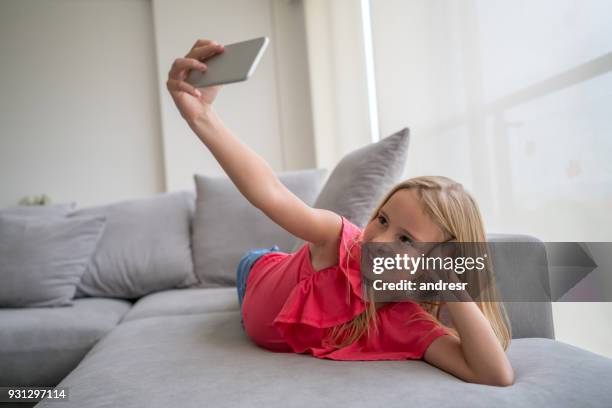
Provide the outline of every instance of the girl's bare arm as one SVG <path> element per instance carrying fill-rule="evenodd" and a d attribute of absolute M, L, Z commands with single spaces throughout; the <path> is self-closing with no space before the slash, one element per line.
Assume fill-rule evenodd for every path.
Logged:
<path fill-rule="evenodd" d="M 200 89 L 196 89 L 185 81 L 190 70 L 194 69 L 204 71 L 208 68 L 203 61 L 216 54 L 223 52 L 223 46 L 212 41 L 203 39 L 196 42 L 184 58 L 176 58 L 168 74 L 167 87 L 179 111 L 191 128 L 211 152 L 235 185 L 248 201 L 263 212 L 277 224 L 292 234 L 311 243 L 318 248 L 326 248 L 333 244 L 339 235 L 341 227 L 341 218 L 331 211 L 313 208 L 307 205 L 283 185 L 278 179 L 266 161 L 236 137 L 224 124 L 212 108 L 212 104 L 222 86 L 214 86 Z"/>
<path fill-rule="evenodd" d="M 454 336 L 442 336 L 433 341 L 425 353 L 424 357 L 425 361 L 466 381 L 490 385 L 505 386 L 511 385 L 514 381 L 514 373 L 511 365 L 488 321 L 474 302 L 449 302 L 445 304 L 449 310 L 453 323 L 459 334 L 459 339 Z"/>
<path fill-rule="evenodd" d="M 340 231 L 340 218 L 334 213 L 327 210 L 312 208 L 306 204 L 283 185 L 265 160 L 236 137 L 232 133 L 212 109 L 205 109 L 190 125 L 193 130 L 210 151 L 242 194 L 246 197 L 248 201 L 263 212 L 278 225 L 294 235 L 306 241 L 322 246 L 336 239 Z"/>

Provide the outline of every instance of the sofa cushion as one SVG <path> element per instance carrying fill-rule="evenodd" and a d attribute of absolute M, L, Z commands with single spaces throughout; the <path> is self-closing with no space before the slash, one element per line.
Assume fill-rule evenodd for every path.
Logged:
<path fill-rule="evenodd" d="M 313 207 L 330 210 L 345 217 L 361 228 L 365 226 L 369 217 L 381 199 L 393 186 L 399 182 L 405 167 L 409 142 L 409 129 L 405 128 L 375 143 L 369 144 L 348 154 L 340 160 L 331 173 L 315 202 Z M 296 241 L 291 252 L 297 251 L 305 242 L 301 239 Z"/>
<path fill-rule="evenodd" d="M 276 224 L 244 197 L 228 177 L 212 177 L 195 175 L 197 198 L 193 230 L 193 247 L 195 267 L 196 272 L 202 282 L 202 287 L 236 286 L 236 269 L 241 258 L 248 250 L 278 245 L 282 251 L 289 252 L 296 238 Z M 278 178 L 287 188 L 308 205 L 312 205 L 320 189 L 327 171 L 323 169 L 303 170 L 277 173 Z"/>
<path fill-rule="evenodd" d="M 77 210 L 74 214 L 101 214 L 107 217 L 107 225 L 97 250 L 79 284 L 76 296 L 104 296 L 130 299 L 140 297 L 149 293 L 172 288 L 189 286 L 197 282 L 193 269 L 190 241 L 190 231 L 195 197 L 194 193 L 185 191 L 161 194 L 150 197 Z"/>
<path fill-rule="evenodd" d="M 45 307 L 70 305 L 78 284 L 96 247 L 105 226 L 105 216 L 32 216 L 0 214 L 0 275 L 2 279 L 0 287 L 0 307 Z"/>
<path fill-rule="evenodd" d="M 16 385 L 25 386 L 54 386 L 74 368 L 97 341 L 117 325 L 123 315 L 129 310 L 131 303 L 123 300 L 98 298 L 76 299 L 72 306 L 52 308 L 0 309 L 0 386 Z"/>
<path fill-rule="evenodd" d="M 405 168 L 409 139 L 409 129 L 405 128 L 375 143 L 369 144 L 348 154 L 337 164 L 322 190 L 315 203 L 315 207 L 331 210 L 345 217 L 361 228 L 364 227 L 375 206 L 382 198 L 399 180 Z"/>
<path fill-rule="evenodd" d="M 70 400 L 65 403 L 65 407 L 121 406 L 125 408 L 147 406 L 152 408 L 172 406 L 191 407 L 211 406 L 218 407 L 349 406 L 353 407 L 404 406 L 435 407 L 446 406 L 475 408 L 482 407 L 612 407 L 612 395 L 607 387 L 612 373 L 612 360 L 556 341 L 545 339 L 519 339 L 512 342 L 508 355 L 516 371 L 516 384 L 510 387 L 495 387 L 466 383 L 421 361 L 364 361 L 350 362 L 317 359 L 308 355 L 269 352 L 254 345 L 241 329 L 238 310 L 185 316 L 171 316 L 140 319 L 124 322 L 98 343 L 76 369 L 59 384 L 70 389 Z M 54 407 L 53 402 L 43 402 L 39 407 Z"/>
<path fill-rule="evenodd" d="M 123 321 L 127 321 L 136 319 L 161 316 L 183 315 L 214 312 L 240 310 L 237 297 L 237 291 L 235 287 L 228 287 L 226 288 L 210 288 L 206 289 L 198 288 L 193 288 L 169 290 L 151 294 L 144 297 L 138 300 L 123 319 Z"/>

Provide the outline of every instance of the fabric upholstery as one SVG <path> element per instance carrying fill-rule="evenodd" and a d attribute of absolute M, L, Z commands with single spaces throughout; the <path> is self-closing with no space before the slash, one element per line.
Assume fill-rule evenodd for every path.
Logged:
<path fill-rule="evenodd" d="M 226 287 L 224 288 L 193 288 L 169 290 L 151 294 L 139 299 L 123 319 L 125 321 L 151 317 L 187 315 L 193 314 L 215 312 L 239 310 L 237 296 L 237 292 L 235 287 Z"/>
<path fill-rule="evenodd" d="M 123 300 L 103 298 L 86 298 L 74 300 L 73 306 L 49 308 L 32 308 L 0 309 L 0 386 L 18 385 L 23 386 L 54 386 L 74 368 L 75 368 L 94 344 L 116 326 L 124 314 L 129 310 L 131 303 Z"/>
<path fill-rule="evenodd" d="M 370 214 L 386 192 L 399 181 L 405 167 L 409 140 L 409 129 L 405 128 L 377 142 L 367 145 L 348 154 L 336 165 L 313 206 L 330 210 L 344 216 L 360 228 L 364 227 Z"/>
<path fill-rule="evenodd" d="M 0 307 L 42 307 L 70 305 L 78 284 L 95 250 L 105 225 L 105 216 L 50 216 L 10 215 L 0 215 L 0 274 L 2 281 L 0 287 Z"/>
<path fill-rule="evenodd" d="M 152 408 L 169 406 L 196 407 L 206 406 L 223 407 L 349 406 L 354 407 L 434 407 L 447 406 L 476 408 L 503 407 L 612 407 L 612 397 L 608 385 L 612 367 L 612 360 L 556 341 L 545 339 L 520 339 L 512 341 L 509 357 L 515 369 L 516 383 L 509 387 L 495 387 L 466 383 L 421 361 L 399 361 L 353 362 L 322 360 L 305 355 L 271 352 L 256 347 L 241 330 L 238 310 L 181 316 L 170 316 L 132 320 L 121 324 L 95 346 L 84 361 L 59 384 L 71 390 L 70 399 L 64 407 L 87 407 L 121 406 L 125 408 L 147 406 Z M 42 402 L 39 407 L 54 407 L 53 402 Z"/>
<path fill-rule="evenodd" d="M 495 273 L 499 281 L 502 300 L 505 292 L 512 291 L 516 294 L 529 289 L 521 286 L 533 281 L 534 277 L 530 276 L 536 272 L 543 273 L 536 279 L 548 282 L 549 277 L 546 269 L 537 268 L 533 265 L 546 265 L 546 251 L 544 245 L 536 238 L 527 235 L 509 234 L 490 234 L 486 237 L 490 243 L 505 243 L 505 245 L 495 245 L 491 247 L 495 252 L 493 256 Z M 551 303 L 546 301 L 539 302 L 505 302 L 505 307 L 512 325 L 512 338 L 536 337 L 554 338 L 553 316 Z M 518 250 L 513 250 L 512 243 L 531 243 L 529 256 L 519 256 Z M 507 293 L 508 299 L 511 294 Z"/>
<path fill-rule="evenodd" d="M 375 143 L 369 144 L 348 154 L 335 166 L 315 202 L 314 207 L 329 210 L 345 217 L 358 227 L 363 228 L 372 212 L 383 197 L 393 186 L 399 182 L 405 167 L 409 142 L 409 129 L 405 128 Z M 294 245 L 291 252 L 295 252 L 304 244 L 304 240 L 298 240 Z"/>
<path fill-rule="evenodd" d="M 260 248 L 267 248 L 277 245 L 284 253 L 290 250 L 296 238 L 276 224 L 261 211 L 250 203 L 239 191 L 228 177 L 212 177 L 195 175 L 197 195 L 196 209 L 193 230 L 193 252 L 196 272 L 204 287 L 236 286 L 236 269 L 240 260 L 247 251 Z M 308 205 L 312 205 L 319 192 L 327 171 L 323 169 L 303 170 L 277 173 L 277 177 L 287 188 Z"/>
<path fill-rule="evenodd" d="M 81 215 L 101 214 L 107 217 L 107 225 L 98 247 L 77 289 L 77 297 L 88 296 L 103 296 L 130 299 L 137 298 L 152 292 L 179 287 L 186 287 L 194 284 L 198 281 L 194 274 L 190 238 L 190 229 L 195 196 L 192 192 L 183 191 L 161 194 L 146 198 L 124 201 L 108 205 L 81 209 L 74 213 Z"/>

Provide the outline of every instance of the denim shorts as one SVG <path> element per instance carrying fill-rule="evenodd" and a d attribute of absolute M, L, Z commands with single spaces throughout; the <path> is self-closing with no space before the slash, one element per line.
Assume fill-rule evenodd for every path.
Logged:
<path fill-rule="evenodd" d="M 239 305 L 240 306 L 241 322 L 243 329 L 244 325 L 242 317 L 242 304 L 246 289 L 247 280 L 252 266 L 261 256 L 270 252 L 280 252 L 279 246 L 275 245 L 270 248 L 257 249 L 249 250 L 241 259 L 237 268 L 236 274 L 237 289 Z"/>

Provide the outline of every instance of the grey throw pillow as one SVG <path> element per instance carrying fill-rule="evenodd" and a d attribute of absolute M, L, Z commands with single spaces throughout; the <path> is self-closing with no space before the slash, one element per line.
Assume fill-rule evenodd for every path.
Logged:
<path fill-rule="evenodd" d="M 120 202 L 107 205 L 77 210 L 74 214 L 85 215 L 98 214 L 106 216 L 107 220 L 106 228 L 95 253 L 78 286 L 76 297 L 89 296 L 101 296 L 131 299 L 137 298 L 156 291 L 191 286 L 198 281 L 194 274 L 190 242 L 190 230 L 195 200 L 195 193 L 186 191 L 161 194 L 151 197 Z"/>
<path fill-rule="evenodd" d="M 365 146 L 346 155 L 335 167 L 313 206 L 333 211 L 345 217 L 358 227 L 363 228 L 375 206 L 389 189 L 398 182 L 404 170 L 406 161 L 409 141 L 409 129 L 405 128 L 375 143 Z"/>
<path fill-rule="evenodd" d="M 104 229 L 105 217 L 101 216 L 62 217 L 54 216 L 35 217 L 31 216 L 0 214 L 0 307 L 42 307 L 71 305 L 76 286 L 84 272 Z"/>
<path fill-rule="evenodd" d="M 405 128 L 375 143 L 369 144 L 346 155 L 334 168 L 314 205 L 315 208 L 326 209 L 343 216 L 360 228 L 365 227 L 368 219 L 375 207 L 383 197 L 393 186 L 399 182 L 405 167 L 409 142 L 409 129 Z M 304 240 L 298 240 L 292 249 L 293 253 L 304 244 Z"/>
<path fill-rule="evenodd" d="M 278 245 L 281 251 L 289 252 L 296 238 L 269 219 L 265 214 L 248 202 L 228 177 L 213 177 L 194 175 L 197 193 L 196 207 L 193 230 L 193 245 L 195 269 L 203 287 L 231 286 L 236 284 L 236 269 L 242 256 L 250 249 L 267 248 Z M 308 205 L 312 205 L 323 183 L 327 170 L 323 169 L 309 169 L 305 170 L 277 173 L 278 178 L 287 188 Z"/>

